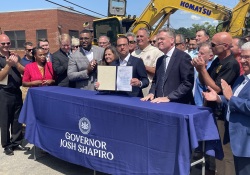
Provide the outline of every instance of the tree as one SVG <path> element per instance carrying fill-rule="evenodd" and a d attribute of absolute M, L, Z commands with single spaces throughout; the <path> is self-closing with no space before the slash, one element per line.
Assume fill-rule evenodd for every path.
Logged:
<path fill-rule="evenodd" d="M 188 28 L 181 27 L 175 31 L 177 32 L 175 33 L 183 34 L 185 37 L 190 38 L 195 37 L 196 31 L 201 30 L 199 29 L 204 29 L 209 32 L 210 37 L 213 37 L 214 34 L 220 32 L 222 28 L 222 25 L 218 26 L 217 32 L 216 29 L 217 26 L 212 25 L 208 22 L 206 22 L 202 24 L 192 24 L 192 27 Z"/>

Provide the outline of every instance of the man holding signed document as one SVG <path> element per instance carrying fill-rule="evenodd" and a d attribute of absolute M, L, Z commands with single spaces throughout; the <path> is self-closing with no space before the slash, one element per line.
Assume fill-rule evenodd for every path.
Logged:
<path fill-rule="evenodd" d="M 149 82 L 145 66 L 140 58 L 135 57 L 130 55 L 129 50 L 129 39 L 125 36 L 119 36 L 117 40 L 116 47 L 117 51 L 119 55 L 119 59 L 112 62 L 110 66 L 98 66 L 98 85 L 97 90 L 107 90 L 116 91 L 116 93 L 134 97 L 143 97 L 142 89 L 148 86 Z"/>

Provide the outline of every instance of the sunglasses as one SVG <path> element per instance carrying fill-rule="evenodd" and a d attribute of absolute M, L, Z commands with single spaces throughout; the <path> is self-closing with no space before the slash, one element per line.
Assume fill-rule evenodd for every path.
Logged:
<path fill-rule="evenodd" d="M 135 44 L 137 42 L 135 41 L 129 41 L 129 44 Z"/>
<path fill-rule="evenodd" d="M 6 42 L 4 42 L 0 44 L 3 45 L 10 45 L 12 43 L 8 42 L 5 43 Z"/>
<path fill-rule="evenodd" d="M 79 46 L 72 46 L 72 47 L 77 49 Z"/>
<path fill-rule="evenodd" d="M 218 44 L 212 43 L 211 42 L 211 47 L 215 47 L 220 45 L 224 45 L 225 43 Z"/>
<path fill-rule="evenodd" d="M 183 44 L 184 43 L 175 43 L 175 47 L 176 46 Z"/>
<path fill-rule="evenodd" d="M 156 40 L 150 41 L 151 45 L 152 43 L 155 44 L 156 42 Z"/>

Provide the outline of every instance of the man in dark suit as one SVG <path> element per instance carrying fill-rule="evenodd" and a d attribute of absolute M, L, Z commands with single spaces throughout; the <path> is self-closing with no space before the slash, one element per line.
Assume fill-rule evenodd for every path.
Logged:
<path fill-rule="evenodd" d="M 186 53 L 180 50 L 175 48 L 175 34 L 173 30 L 169 29 L 163 29 L 159 31 L 157 36 L 158 40 L 158 48 L 165 54 L 157 60 L 156 67 L 156 72 L 152 82 L 152 85 L 148 95 L 140 100 L 145 101 L 150 100 L 154 103 L 167 102 L 175 102 L 189 104 L 194 104 L 194 98 L 193 100 L 192 90 L 194 82 L 194 69 L 191 63 L 191 57 Z"/>
<path fill-rule="evenodd" d="M 67 74 L 69 57 L 71 48 L 71 37 L 67 34 L 63 34 L 59 36 L 60 49 L 54 53 L 52 55 L 52 63 L 54 71 L 56 75 L 56 85 L 64 87 L 72 87 L 73 89 L 75 83 L 70 81 L 69 80 Z"/>
<path fill-rule="evenodd" d="M 132 88 L 132 92 L 123 92 L 126 94 L 130 96 L 139 97 L 143 97 L 142 90 L 144 88 L 148 86 L 149 85 L 149 81 L 147 77 L 147 74 L 146 69 L 142 60 L 142 59 L 135 57 L 130 55 L 129 50 L 129 41 L 127 37 L 125 36 L 119 36 L 117 40 L 117 50 L 119 54 L 120 58 L 114 62 L 113 61 L 112 65 L 119 66 L 132 66 L 133 68 L 133 72 L 131 82 L 130 81 Z"/>

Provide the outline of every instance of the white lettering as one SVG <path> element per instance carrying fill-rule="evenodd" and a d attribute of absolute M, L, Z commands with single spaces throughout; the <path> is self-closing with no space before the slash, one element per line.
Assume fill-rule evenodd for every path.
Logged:
<path fill-rule="evenodd" d="M 71 142 L 66 140 L 61 139 L 60 143 L 60 147 L 64 147 L 72 150 L 76 150 L 76 143 Z"/>

